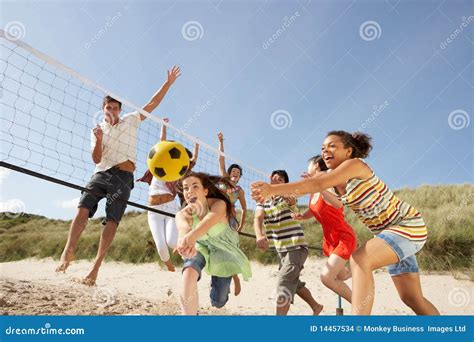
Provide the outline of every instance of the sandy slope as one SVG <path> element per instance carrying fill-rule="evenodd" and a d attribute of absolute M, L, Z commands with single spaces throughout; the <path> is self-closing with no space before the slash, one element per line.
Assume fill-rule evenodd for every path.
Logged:
<path fill-rule="evenodd" d="M 179 314 L 178 298 L 181 285 L 180 269 L 175 273 L 166 272 L 156 264 L 144 264 L 136 265 L 111 262 L 103 264 L 97 286 L 90 288 L 73 281 L 86 274 L 90 263 L 86 261 L 80 261 L 73 264 L 66 274 L 58 274 L 54 272 L 57 262 L 51 259 L 35 260 L 29 259 L 20 261 L 0 263 L 0 312 L 4 315 L 50 315 L 54 314 L 77 315 L 139 315 L 172 315 Z M 264 266 L 254 262 L 251 267 L 255 276 L 248 282 L 242 282 L 242 294 L 237 297 L 232 295 L 224 310 L 211 308 L 208 296 L 210 278 L 205 274 L 199 284 L 199 292 L 201 307 L 200 314 L 221 315 L 274 315 L 274 294 L 277 266 Z M 457 280 L 450 275 L 437 275 L 422 274 L 422 285 L 425 295 L 438 307 L 442 314 L 458 314 L 463 315 L 474 314 L 474 283 L 467 280 Z M 399 299 L 389 275 L 385 271 L 376 273 L 376 297 L 373 314 L 403 315 L 412 313 Z M 319 282 L 319 274 L 325 259 L 310 258 L 306 263 L 302 278 L 317 300 L 325 306 L 322 315 L 334 315 L 338 297 Z M 303 301 L 297 298 L 289 313 L 295 315 L 305 315 L 311 312 Z M 347 315 L 351 309 L 348 303 L 343 304 Z"/>

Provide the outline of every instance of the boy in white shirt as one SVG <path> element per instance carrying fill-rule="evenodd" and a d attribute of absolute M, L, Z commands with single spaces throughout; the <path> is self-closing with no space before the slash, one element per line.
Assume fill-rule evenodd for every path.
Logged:
<path fill-rule="evenodd" d="M 97 209 L 98 203 L 102 198 L 107 198 L 106 207 L 106 216 L 97 254 L 91 270 L 82 282 L 91 286 L 95 284 L 100 266 L 114 238 L 119 223 L 125 211 L 127 202 L 134 183 L 133 173 L 135 169 L 137 136 L 139 124 L 147 117 L 137 112 L 129 113 L 120 118 L 121 102 L 109 96 L 105 96 L 102 107 L 105 115 L 104 121 L 93 129 L 91 135 L 91 142 L 92 158 L 96 166 L 95 173 L 85 187 L 90 192 L 83 192 L 78 207 L 76 215 L 71 224 L 66 245 L 61 257 L 61 262 L 55 272 L 65 272 L 69 265 L 74 259 L 74 252 L 81 234 L 85 228 L 89 217 L 93 217 Z M 158 106 L 175 80 L 180 76 L 180 69 L 175 66 L 168 73 L 167 80 L 142 109 L 150 114 Z"/>

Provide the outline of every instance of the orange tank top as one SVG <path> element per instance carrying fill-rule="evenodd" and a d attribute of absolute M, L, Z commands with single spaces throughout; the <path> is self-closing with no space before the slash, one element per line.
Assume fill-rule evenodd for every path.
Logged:
<path fill-rule="evenodd" d="M 337 245 L 343 235 L 346 238 L 353 238 L 356 242 L 356 236 L 351 226 L 345 221 L 343 207 L 339 208 L 336 208 L 329 204 L 324 200 L 322 195 L 317 196 L 320 198 L 314 198 L 314 193 L 310 197 L 310 204 L 309 208 L 315 218 L 322 226 L 324 239 L 331 245 Z"/>

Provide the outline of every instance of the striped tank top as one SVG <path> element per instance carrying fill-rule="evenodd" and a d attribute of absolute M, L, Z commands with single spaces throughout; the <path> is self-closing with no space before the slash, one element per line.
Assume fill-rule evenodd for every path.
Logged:
<path fill-rule="evenodd" d="M 424 241 L 427 237 L 427 228 L 421 214 L 412 206 L 396 197 L 390 189 L 372 171 L 372 175 L 366 179 L 350 179 L 346 185 L 346 193 L 341 198 L 342 203 L 352 209 L 356 215 L 369 229 L 375 235 L 383 231 L 388 231 L 414 241 Z"/>

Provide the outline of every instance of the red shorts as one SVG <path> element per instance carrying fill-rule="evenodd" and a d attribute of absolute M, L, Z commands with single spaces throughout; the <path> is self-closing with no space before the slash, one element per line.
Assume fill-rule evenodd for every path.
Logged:
<path fill-rule="evenodd" d="M 357 247 L 357 243 L 356 238 L 350 235 L 341 237 L 338 242 L 329 243 L 325 238 L 323 241 L 323 249 L 324 255 L 328 256 L 332 254 L 335 254 L 344 259 L 349 260 L 353 252 Z"/>

